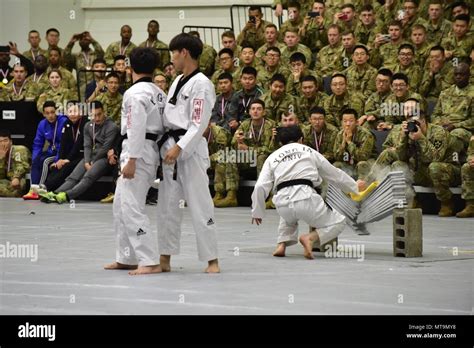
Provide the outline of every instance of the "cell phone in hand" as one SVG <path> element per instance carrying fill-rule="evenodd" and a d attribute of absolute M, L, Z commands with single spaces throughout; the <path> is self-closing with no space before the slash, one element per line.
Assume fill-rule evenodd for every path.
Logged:
<path fill-rule="evenodd" d="M 347 20 L 348 17 L 347 14 L 342 14 L 337 17 L 341 20 Z"/>
<path fill-rule="evenodd" d="M 312 18 L 314 18 L 320 16 L 320 13 L 319 12 L 311 11 L 312 12 L 308 12 L 308 16 Z"/>
<path fill-rule="evenodd" d="M 254 16 L 249 16 L 249 21 L 254 24 L 256 24 L 256 17 Z"/>
<path fill-rule="evenodd" d="M 10 52 L 10 48 L 7 44 L 6 46 L 0 46 L 0 53 L 8 53 Z"/>

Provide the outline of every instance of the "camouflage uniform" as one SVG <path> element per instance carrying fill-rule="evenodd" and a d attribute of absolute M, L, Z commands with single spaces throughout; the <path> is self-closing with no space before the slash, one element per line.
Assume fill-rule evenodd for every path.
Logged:
<path fill-rule="evenodd" d="M 359 44 L 363 44 L 367 46 L 371 45 L 375 39 L 376 33 L 380 32 L 379 27 L 376 22 L 370 27 L 367 27 L 361 23 L 356 28 L 354 32 L 356 38 L 356 42 Z"/>
<path fill-rule="evenodd" d="M 289 19 L 284 22 L 280 27 L 280 37 L 284 37 L 286 31 L 289 30 L 298 32 L 299 28 L 303 25 L 303 21 L 306 14 L 300 11 L 300 15 L 297 21 L 293 22 Z"/>
<path fill-rule="evenodd" d="M 290 72 L 288 76 L 286 88 L 286 92 L 294 96 L 299 97 L 301 94 L 301 80 L 306 76 L 310 76 L 310 75 L 316 78 L 317 84 L 319 87 L 323 86 L 323 82 L 321 78 L 317 74 L 315 71 L 307 69 L 306 69 L 300 74 L 299 81 L 295 81 L 294 75 Z"/>
<path fill-rule="evenodd" d="M 316 62 L 316 71 L 318 75 L 323 77 L 327 76 L 331 76 L 334 72 L 343 70 L 341 62 L 341 56 L 343 52 L 343 47 L 340 42 L 337 46 L 333 47 L 329 45 L 325 46 L 318 52 Z"/>
<path fill-rule="evenodd" d="M 366 115 L 371 115 L 376 117 L 376 121 L 369 121 L 364 123 L 363 127 L 369 128 L 376 129 L 378 123 L 385 120 L 383 115 L 382 108 L 386 100 L 391 94 L 389 89 L 389 91 L 383 95 L 376 91 L 370 95 L 366 101 L 363 114 Z"/>
<path fill-rule="evenodd" d="M 357 65 L 353 64 L 347 69 L 343 72 L 346 76 L 347 80 L 347 88 L 350 93 L 358 92 L 362 93 L 365 98 L 369 97 L 372 93 L 376 91 L 375 80 L 377 74 L 377 70 L 368 64 L 366 64 L 361 71 Z"/>
<path fill-rule="evenodd" d="M 237 91 L 231 98 L 228 112 L 229 116 L 229 119 L 234 119 L 240 121 L 250 118 L 248 113 L 251 100 L 258 98 L 264 93 L 260 87 L 256 86 L 253 90 L 247 93 L 243 90 Z"/>
<path fill-rule="evenodd" d="M 460 180 L 460 165 L 454 160 L 453 151 L 450 147 L 449 134 L 444 128 L 433 124 L 428 124 L 427 134 L 415 143 L 406 136 L 401 135 L 402 130 L 401 125 L 396 125 L 390 132 L 383 146 L 385 148 L 377 159 L 370 174 L 369 173 L 367 182 L 383 178 L 383 174 L 388 171 L 394 171 L 401 170 L 405 172 L 405 176 L 409 186 L 413 185 L 420 185 L 434 188 L 437 199 L 443 202 L 451 199 L 452 194 L 448 187 L 458 185 Z M 414 192 L 411 188 L 412 193 L 408 195 L 410 202 L 410 197 L 414 197 Z"/>
<path fill-rule="evenodd" d="M 211 77 L 211 82 L 214 84 L 216 92 L 217 92 L 218 86 L 218 79 L 221 74 L 227 71 L 220 69 L 219 69 L 215 71 Z M 237 82 L 240 78 L 240 76 L 238 76 L 238 73 L 240 73 L 240 70 L 236 68 L 234 68 L 233 71 L 228 71 L 227 72 L 231 74 L 233 78 L 233 82 L 234 90 L 237 83 Z"/>
<path fill-rule="evenodd" d="M 262 134 L 258 135 L 261 125 L 256 130 L 254 126 L 255 136 L 261 139 L 255 139 L 251 131 L 251 120 L 249 119 L 243 121 L 236 132 L 236 134 L 242 130 L 244 134 L 244 143 L 249 147 L 249 151 L 256 151 L 257 158 L 256 161 L 257 178 L 266 159 L 274 150 L 273 128 L 277 125 L 271 120 L 264 120 Z M 251 168 L 251 163 L 239 163 L 238 168 L 243 170 Z M 232 147 L 237 150 L 238 148 L 236 139 L 234 137 L 231 142 Z"/>
<path fill-rule="evenodd" d="M 447 37 L 450 32 L 452 27 L 452 23 L 450 21 L 441 18 L 440 23 L 436 26 L 435 26 L 429 21 L 428 21 L 426 26 L 425 27 L 427 31 L 426 34 L 426 38 L 427 42 L 429 42 L 435 45 L 437 45 L 441 44 L 442 40 Z"/>
<path fill-rule="evenodd" d="M 398 52 L 399 46 L 408 42 L 402 41 L 398 44 L 392 44 L 391 42 L 383 44 L 377 48 L 373 48 L 370 53 L 370 57 L 369 62 L 373 67 L 378 68 L 385 67 L 390 69 L 396 66 L 398 62 L 397 63 Z"/>
<path fill-rule="evenodd" d="M 121 110 L 123 98 L 121 94 L 117 92 L 117 96 L 112 96 L 108 91 L 101 94 L 94 99 L 99 101 L 103 104 L 105 113 L 110 119 L 112 119 L 117 126 L 120 126 L 121 118 Z"/>
<path fill-rule="evenodd" d="M 306 14 L 307 12 L 311 11 L 313 5 L 313 1 L 311 0 L 301 0 L 297 2 L 299 2 L 301 7 L 300 13 L 302 14 Z M 273 3 L 272 7 L 274 7 L 278 4 L 280 4 L 285 8 L 287 8 L 289 1 L 287 0 L 274 0 Z"/>
<path fill-rule="evenodd" d="M 259 66 L 265 66 L 265 61 L 264 63 L 263 58 L 266 54 L 266 51 L 268 47 L 277 47 L 280 51 L 281 52 L 286 46 L 285 44 L 277 41 L 274 45 L 270 46 L 266 43 L 261 46 L 256 50 L 255 55 L 255 61 L 258 67 Z"/>
<path fill-rule="evenodd" d="M 240 59 L 239 59 L 242 49 L 243 48 L 239 45 L 237 45 L 235 49 L 233 51 L 234 54 L 233 55 L 234 66 L 238 68 L 240 65 Z M 219 56 L 217 55 L 215 59 L 215 61 L 214 66 L 215 70 L 220 69 Z"/>
<path fill-rule="evenodd" d="M 402 34 L 403 38 L 408 39 L 410 38 L 411 34 L 412 27 L 415 25 L 421 25 L 425 27 L 426 28 L 428 23 L 427 22 L 425 19 L 419 17 L 419 15 L 415 15 L 410 22 L 407 23 L 402 29 Z"/>
<path fill-rule="evenodd" d="M 122 43 L 121 41 L 117 41 L 110 44 L 107 48 L 104 57 L 106 64 L 110 67 L 114 65 L 114 58 L 118 55 L 124 55 L 127 57 L 129 57 L 132 50 L 137 47 L 133 42 L 129 42 L 129 44 L 123 50 L 121 45 Z"/>
<path fill-rule="evenodd" d="M 238 172 L 232 164 L 227 162 L 225 158 L 225 152 L 228 147 L 230 138 L 230 133 L 223 128 L 216 125 L 211 125 L 209 137 L 207 137 L 208 143 L 209 155 L 211 162 L 211 167 L 210 169 L 214 171 L 214 188 L 216 192 L 224 193 L 228 191 L 237 191 L 239 178 L 238 176 Z"/>
<path fill-rule="evenodd" d="M 19 94 L 15 93 L 14 83 L 13 79 L 8 85 L 1 90 L 0 95 L 0 101 L 35 101 L 38 95 L 37 87 L 30 81 L 26 80 L 21 91 L 17 87 Z"/>
<path fill-rule="evenodd" d="M 280 64 L 284 66 L 288 66 L 291 55 L 296 52 L 301 52 L 299 53 L 305 54 L 304 55 L 306 59 L 306 63 L 308 66 L 311 64 L 312 58 L 312 53 L 310 49 L 306 46 L 302 44 L 298 44 L 298 45 L 290 50 L 287 46 L 281 51 L 281 55 Z"/>
<path fill-rule="evenodd" d="M 332 22 L 331 19 L 326 16 L 324 17 L 322 27 L 320 28 L 315 21 L 310 21 L 303 36 L 301 34 L 301 43 L 312 49 L 312 51 L 317 52 L 319 51 L 328 44 L 327 29 Z"/>
<path fill-rule="evenodd" d="M 331 124 L 339 128 L 341 127 L 341 113 L 344 109 L 349 108 L 355 109 L 360 117 L 362 114 L 364 103 L 363 104 L 364 97 L 359 93 L 352 93 L 346 92 L 342 98 L 332 95 L 327 98 L 326 99 L 323 104 L 326 112 L 326 121 Z"/>
<path fill-rule="evenodd" d="M 60 71 L 62 77 L 61 80 L 61 87 L 68 89 L 73 93 L 77 94 L 77 82 L 73 75 L 70 71 L 63 67 L 59 67 L 58 71 Z M 52 68 L 53 67 L 49 66 L 46 71 L 45 76 L 46 74 L 46 79 L 48 79 L 48 75 Z M 49 81 L 47 86 L 48 88 L 49 86 Z"/>
<path fill-rule="evenodd" d="M 423 69 L 427 67 L 427 60 L 428 60 L 431 48 L 435 46 L 434 45 L 430 43 L 426 42 L 424 43 L 423 43 L 421 47 L 418 48 L 414 46 L 415 48 L 414 64 L 415 64 Z"/>
<path fill-rule="evenodd" d="M 394 125 L 396 124 L 400 124 L 406 119 L 403 115 L 403 109 L 402 104 L 407 100 L 411 98 L 417 99 L 420 103 L 420 109 L 426 111 L 426 103 L 424 99 L 419 94 L 409 91 L 403 98 L 398 98 L 392 93 L 387 97 L 385 101 L 380 107 L 383 109 L 381 115 L 385 120 L 386 123 Z"/>
<path fill-rule="evenodd" d="M 463 149 L 467 148 L 469 144 L 471 136 L 474 131 L 474 85 L 469 85 L 462 89 L 461 89 L 454 85 L 441 92 L 432 116 L 433 123 L 440 125 L 445 121 L 451 123 L 456 127 L 450 133 L 456 143 L 454 150 L 459 153 L 463 152 Z"/>
<path fill-rule="evenodd" d="M 401 73 L 405 74 L 408 78 L 409 84 L 411 90 L 416 92 L 418 91 L 418 87 L 422 79 L 423 73 L 423 72 L 420 66 L 419 66 L 414 63 L 411 64 L 411 65 L 405 68 L 404 68 L 399 64 L 398 64 L 392 69 L 391 69 L 394 74 L 397 73 Z"/>
<path fill-rule="evenodd" d="M 247 43 L 256 49 L 265 43 L 265 27 L 271 23 L 262 19 L 262 21 L 258 29 L 253 27 L 245 31 L 243 29 L 239 35 L 238 34 L 237 41 L 238 45 L 243 45 L 243 43 Z"/>
<path fill-rule="evenodd" d="M 474 44 L 474 33 L 468 33 L 459 41 L 453 34 L 443 39 L 441 45 L 446 51 L 453 51 L 453 55 L 452 58 L 456 58 L 460 59 L 469 57 L 471 52 L 471 48 Z"/>
<path fill-rule="evenodd" d="M 439 98 L 441 92 L 449 87 L 454 84 L 454 75 L 452 66 L 450 62 L 445 62 L 444 66 L 442 67 L 440 71 L 433 76 L 430 76 L 430 72 L 429 68 L 425 70 L 419 88 L 419 94 L 425 98 L 429 100 L 433 100 Z"/>
<path fill-rule="evenodd" d="M 155 41 L 150 45 L 149 41 L 147 40 L 143 42 L 138 46 L 141 47 L 152 47 L 156 49 L 159 56 L 159 65 L 156 67 L 163 71 L 164 66 L 171 61 L 169 50 L 169 47 L 165 43 L 158 39 Z"/>
<path fill-rule="evenodd" d="M 35 59 L 33 56 L 32 51 L 31 49 L 22 53 L 22 55 L 29 59 L 32 63 L 33 61 L 34 63 Z M 46 56 L 48 53 L 48 51 L 43 49 L 40 47 L 39 47 L 35 54 L 35 58 L 36 57 L 39 55 L 41 55 Z"/>
<path fill-rule="evenodd" d="M 334 145 L 338 131 L 335 127 L 326 123 L 320 135 L 315 134 L 316 132 L 311 125 L 304 126 L 303 129 L 304 140 L 303 143 L 321 153 L 328 161 L 333 162 L 334 160 Z M 317 140 L 321 142 L 320 145 L 315 144 Z M 322 137 L 321 140 L 318 137 Z M 318 140 L 315 139 L 317 136 Z"/>
<path fill-rule="evenodd" d="M 217 52 L 216 51 L 212 46 L 205 44 L 203 44 L 203 49 L 202 53 L 199 58 L 199 63 L 200 71 L 206 75 L 207 77 L 211 77 L 213 75 L 214 69 L 214 63 L 217 56 Z"/>
<path fill-rule="evenodd" d="M 301 115 L 297 115 L 299 119 L 304 119 L 304 123 L 308 123 L 309 122 L 310 114 L 310 110 L 315 107 L 323 107 L 324 102 L 328 97 L 327 95 L 323 93 L 318 91 L 313 99 L 307 99 L 307 98 L 303 96 L 299 97 L 298 102 L 299 107 Z"/>
<path fill-rule="evenodd" d="M 271 72 L 268 70 L 266 66 L 259 66 L 257 69 L 257 84 L 263 88 L 263 89 L 268 91 L 270 88 L 270 81 L 272 77 L 276 74 L 281 74 L 288 80 L 291 73 L 288 69 L 279 64 L 276 69 L 275 71 Z"/>
<path fill-rule="evenodd" d="M 8 155 L 2 160 L 0 160 L 0 197 L 20 197 L 24 194 L 26 187 L 25 175 L 30 172 L 31 154 L 29 149 L 24 146 L 18 145 L 13 145 L 11 150 L 11 163 L 8 171 L 8 159 L 10 156 Z M 11 181 L 15 178 L 20 179 L 20 188 L 14 189 L 11 185 Z"/>
<path fill-rule="evenodd" d="M 92 72 L 83 73 L 79 73 L 79 71 L 87 68 L 92 66 L 93 61 L 97 58 L 103 58 L 104 52 L 101 46 L 95 39 L 92 43 L 94 50 L 89 50 L 86 55 L 82 50 L 78 53 L 72 53 L 72 49 L 74 45 L 74 42 L 69 43 L 66 47 L 64 53 L 64 58 L 68 63 L 70 70 L 75 69 L 78 77 L 79 82 L 80 94 L 82 100 L 85 96 L 86 85 L 94 80 L 94 76 Z"/>
<path fill-rule="evenodd" d="M 35 74 L 29 76 L 25 79 L 31 83 L 35 91 L 37 97 L 44 92 L 49 88 L 49 84 L 48 77 L 46 72 L 44 72 L 44 73 L 38 76 Z"/>
<path fill-rule="evenodd" d="M 463 164 L 461 169 L 462 193 L 462 198 L 467 201 L 474 201 L 474 167 L 469 165 L 469 161 L 474 158 L 474 137 L 470 141 L 468 149 L 468 156 L 467 163 Z"/>
<path fill-rule="evenodd" d="M 50 88 L 40 95 L 37 101 L 37 108 L 40 113 L 44 112 L 43 111 L 43 105 L 45 102 L 50 100 L 55 102 L 57 106 L 61 105 L 62 108 L 67 101 L 77 99 L 77 95 L 73 95 L 70 90 L 66 89 L 62 87 L 57 88 L 59 89 L 54 90 Z M 65 113 L 66 110 L 60 110 L 60 113 Z"/>
<path fill-rule="evenodd" d="M 368 174 L 376 156 L 375 143 L 375 139 L 370 131 L 362 127 L 357 126 L 350 145 L 346 143 L 344 147 L 342 145 L 344 134 L 344 130 L 340 130 L 337 134 L 334 143 L 334 159 L 335 161 L 334 166 L 341 169 L 354 178 L 364 179 Z"/>
<path fill-rule="evenodd" d="M 295 97 L 286 93 L 278 100 L 274 100 L 271 95 L 271 91 L 268 91 L 259 98 L 265 103 L 265 119 L 274 121 L 276 123 L 280 122 L 282 113 L 283 114 L 293 113 L 300 117 L 299 108 L 297 100 Z M 306 120 L 300 119 L 302 123 Z"/>

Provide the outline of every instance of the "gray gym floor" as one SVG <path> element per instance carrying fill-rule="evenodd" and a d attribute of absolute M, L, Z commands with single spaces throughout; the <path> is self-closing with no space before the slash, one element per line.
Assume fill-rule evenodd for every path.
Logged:
<path fill-rule="evenodd" d="M 423 216 L 424 254 L 422 258 L 396 258 L 392 256 L 392 218 L 368 226 L 372 234 L 368 236 L 358 236 L 347 228 L 340 238 L 340 244 L 364 245 L 364 261 L 353 258 L 325 258 L 323 253 L 317 253 L 315 260 L 304 260 L 300 245 L 289 247 L 286 258 L 277 258 L 270 256 L 276 242 L 278 219 L 275 210 L 268 211 L 262 226 L 250 225 L 250 208 L 215 209 L 219 238 L 221 274 L 208 275 L 203 273 L 206 264 L 198 261 L 189 213 L 185 213 L 182 240 L 182 255 L 172 258 L 173 273 L 132 277 L 125 271 L 106 271 L 101 268 L 104 264 L 114 260 L 114 234 L 112 226 L 112 206 L 93 202 L 77 202 L 74 208 L 67 205 L 49 205 L 39 202 L 24 202 L 19 199 L 0 199 L 0 244 L 38 244 L 38 262 L 33 262 L 29 259 L 0 258 L 0 314 L 272 314 L 440 314 L 452 315 L 472 313 L 472 270 L 474 254 L 473 231 L 474 219 L 441 218 L 427 215 Z M 156 207 L 147 207 L 149 215 L 155 224 Z M 307 225 L 302 225 L 300 231 L 307 232 Z"/>

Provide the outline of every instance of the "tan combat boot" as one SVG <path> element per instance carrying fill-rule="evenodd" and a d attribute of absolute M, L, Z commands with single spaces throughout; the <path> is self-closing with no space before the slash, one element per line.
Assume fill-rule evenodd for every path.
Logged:
<path fill-rule="evenodd" d="M 223 199 L 217 202 L 216 202 L 215 206 L 220 208 L 229 207 L 237 207 L 238 205 L 237 196 L 236 191 L 231 190 L 227 192 L 227 196 Z"/>
<path fill-rule="evenodd" d="M 474 217 L 474 200 L 466 200 L 466 205 L 464 209 L 456 214 L 456 217 L 461 218 L 463 218 Z"/>
<path fill-rule="evenodd" d="M 447 217 L 454 216 L 454 205 L 451 199 L 450 200 L 442 201 L 441 204 L 441 208 L 438 214 L 441 217 Z"/>
<path fill-rule="evenodd" d="M 225 197 L 224 193 L 220 192 L 216 192 L 214 198 L 213 196 L 213 201 L 215 207 L 217 203 L 217 202 L 223 200 Z"/>

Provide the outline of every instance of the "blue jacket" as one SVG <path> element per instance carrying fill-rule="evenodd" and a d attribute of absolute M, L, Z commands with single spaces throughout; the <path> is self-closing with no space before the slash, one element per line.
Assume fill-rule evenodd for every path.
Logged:
<path fill-rule="evenodd" d="M 46 152 L 48 157 L 57 155 L 59 152 L 61 142 L 62 130 L 64 125 L 68 119 L 65 115 L 58 115 L 55 123 L 50 123 L 45 119 L 41 120 L 38 125 L 35 138 L 33 142 L 32 160 L 34 160 L 43 153 L 43 148 L 46 140 L 49 144 L 47 151 Z M 56 136 L 54 139 L 55 130 L 56 128 Z M 54 140 L 54 149 L 53 146 L 53 138 Z"/>

